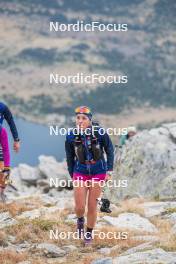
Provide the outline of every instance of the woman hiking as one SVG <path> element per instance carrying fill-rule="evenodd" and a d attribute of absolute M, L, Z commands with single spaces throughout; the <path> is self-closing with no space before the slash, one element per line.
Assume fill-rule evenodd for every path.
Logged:
<path fill-rule="evenodd" d="M 76 125 L 78 129 L 78 133 L 75 135 L 74 131 L 71 131 L 66 137 L 65 146 L 68 169 L 70 175 L 73 180 L 74 193 L 75 207 L 75 211 L 77 218 L 77 228 L 80 239 L 83 233 L 85 246 L 91 244 L 93 237 L 93 228 L 95 227 L 97 215 L 97 201 L 96 199 L 100 197 L 102 186 L 99 182 L 105 181 L 106 177 L 113 169 L 113 162 L 114 158 L 113 149 L 112 143 L 107 133 L 100 135 L 100 127 L 94 132 L 94 126 L 92 122 L 92 114 L 90 108 L 85 106 L 80 106 L 75 109 L 76 119 Z M 84 232 L 84 226 L 85 220 L 84 216 L 85 212 L 86 202 L 87 200 L 87 226 L 85 234 Z M 106 161 L 104 155 L 104 151 L 106 155 Z M 75 182 L 80 184 L 74 184 Z"/>
<path fill-rule="evenodd" d="M 6 186 L 5 182 L 8 178 L 10 174 L 10 155 L 8 139 L 8 135 L 6 129 L 4 128 L 0 125 L 0 144 L 1 148 L 0 157 L 0 196 L 2 197 L 0 197 L 3 201 L 5 200 L 4 191 L 4 190 Z"/>

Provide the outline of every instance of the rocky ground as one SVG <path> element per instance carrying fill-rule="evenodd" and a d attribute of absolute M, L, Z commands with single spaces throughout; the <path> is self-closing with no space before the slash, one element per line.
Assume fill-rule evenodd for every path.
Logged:
<path fill-rule="evenodd" d="M 98 207 L 98 220 L 95 228 L 96 234 L 91 248 L 85 248 L 82 240 L 72 236 L 68 237 L 69 232 L 76 232 L 76 218 L 74 210 L 73 192 L 66 166 L 66 162 L 59 163 L 52 157 L 40 156 L 38 166 L 34 168 L 22 163 L 12 171 L 13 184 L 19 190 L 15 191 L 8 186 L 6 193 L 7 197 L 7 204 L 0 203 L 0 264 L 37 264 L 50 263 L 107 264 L 141 264 L 145 263 L 154 264 L 172 264 L 176 263 L 176 195 L 174 182 L 175 168 L 175 124 L 165 124 L 161 127 L 140 133 L 122 149 L 121 161 L 116 160 L 118 165 L 115 170 L 114 179 L 123 181 L 129 174 L 130 184 L 127 189 L 131 188 L 129 192 L 123 190 L 126 188 L 119 185 L 115 190 L 106 188 L 104 193 L 111 201 L 111 214 L 101 213 Z M 116 235 L 110 238 L 106 237 L 109 231 Z M 62 231 L 67 237 L 59 236 Z M 163 186 L 163 189 L 154 184 L 158 180 L 158 186 Z M 142 185 L 140 181 L 143 175 Z"/>
<path fill-rule="evenodd" d="M 67 238 L 50 237 L 50 232 L 65 232 L 65 234 L 76 231 L 76 217 L 74 213 L 73 191 L 60 187 L 51 187 L 49 183 L 51 175 L 60 179 L 67 179 L 62 177 L 64 170 L 64 164 L 57 163 L 52 157 L 47 157 L 41 156 L 38 168 L 32 168 L 26 165 L 21 165 L 13 171 L 12 177 L 16 177 L 15 184 L 19 191 L 7 190 L 7 205 L 0 203 L 0 263 L 40 264 L 47 263 L 87 263 L 93 264 L 126 263 L 175 263 L 176 253 L 176 201 L 157 201 L 139 198 L 134 198 L 122 200 L 111 204 L 112 214 L 107 214 L 99 212 L 97 224 L 95 227 L 97 234 L 112 232 L 116 234 L 116 237 L 111 239 L 95 236 L 92 248 L 85 248 L 82 240 L 74 239 L 73 237 Z M 52 170 L 52 166 L 57 171 L 61 171 L 57 175 Z"/>
<path fill-rule="evenodd" d="M 105 239 L 95 236 L 92 248 L 85 248 L 82 241 L 72 238 L 50 238 L 50 230 L 61 232 L 75 232 L 76 223 L 76 219 L 73 208 L 73 204 L 72 191 L 67 191 L 58 198 L 54 198 L 46 194 L 34 194 L 30 196 L 21 196 L 8 202 L 7 205 L 0 204 L 0 261 L 2 264 L 7 263 L 33 264 L 54 263 L 88 263 L 92 264 L 129 263 L 165 263 L 174 264 L 176 257 L 176 202 L 164 202 L 146 201 L 134 198 L 120 203 L 110 205 L 113 212 L 109 215 L 98 212 L 98 221 L 96 226 L 97 234 L 106 234 L 111 231 L 117 234 L 116 238 L 111 239 L 105 238 Z M 127 235 L 124 240 L 122 235 L 124 231 Z"/>

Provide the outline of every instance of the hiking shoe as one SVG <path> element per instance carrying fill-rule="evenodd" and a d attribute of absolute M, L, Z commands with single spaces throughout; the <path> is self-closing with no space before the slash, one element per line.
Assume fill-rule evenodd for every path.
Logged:
<path fill-rule="evenodd" d="M 83 238 L 82 237 L 83 234 L 84 236 L 84 220 L 85 222 L 84 218 L 84 216 L 82 219 L 78 218 L 77 221 L 77 228 L 79 239 Z"/>
<path fill-rule="evenodd" d="M 85 232 L 84 237 L 84 245 L 87 246 L 91 246 L 93 238 L 92 240 L 92 232 Z"/>

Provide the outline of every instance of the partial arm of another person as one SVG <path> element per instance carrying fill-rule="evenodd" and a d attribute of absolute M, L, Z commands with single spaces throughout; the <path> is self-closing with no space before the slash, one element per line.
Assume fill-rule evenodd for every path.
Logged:
<path fill-rule="evenodd" d="M 5 183 L 8 178 L 9 178 L 10 172 L 10 153 L 9 149 L 8 136 L 7 132 L 5 128 L 2 128 L 0 134 L 0 144 L 2 148 L 3 158 L 4 165 L 2 169 L 1 167 L 1 173 L 2 173 L 0 181 L 1 189 L 2 191 L 5 187 L 6 183 Z"/>
<path fill-rule="evenodd" d="M 13 116 L 10 110 L 6 105 L 5 107 L 3 115 L 4 113 L 4 117 L 9 125 L 14 141 L 14 143 L 13 147 L 16 152 L 18 152 L 20 148 L 20 145 L 18 133 L 13 117 Z"/>
<path fill-rule="evenodd" d="M 5 128 L 2 128 L 0 135 L 0 143 L 2 147 L 3 158 L 4 164 L 4 168 L 6 169 L 10 169 L 10 154 L 9 147 L 8 136 L 7 132 Z"/>

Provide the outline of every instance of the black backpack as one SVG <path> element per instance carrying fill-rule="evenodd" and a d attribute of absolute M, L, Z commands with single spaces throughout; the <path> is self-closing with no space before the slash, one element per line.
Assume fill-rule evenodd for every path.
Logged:
<path fill-rule="evenodd" d="M 94 135 L 86 136 L 90 138 L 88 138 L 88 142 L 91 142 L 88 144 L 88 148 L 90 152 L 91 152 L 93 157 L 93 161 L 97 161 L 101 159 L 103 154 L 103 152 L 100 146 L 98 139 L 98 135 L 97 131 L 95 131 L 95 135 L 93 136 Z M 74 141 L 75 153 L 80 163 L 85 163 L 87 161 L 86 156 L 86 150 L 81 135 L 76 135 Z M 94 126 L 94 123 L 93 124 Z M 97 123 L 96 124 L 97 126 Z"/>

